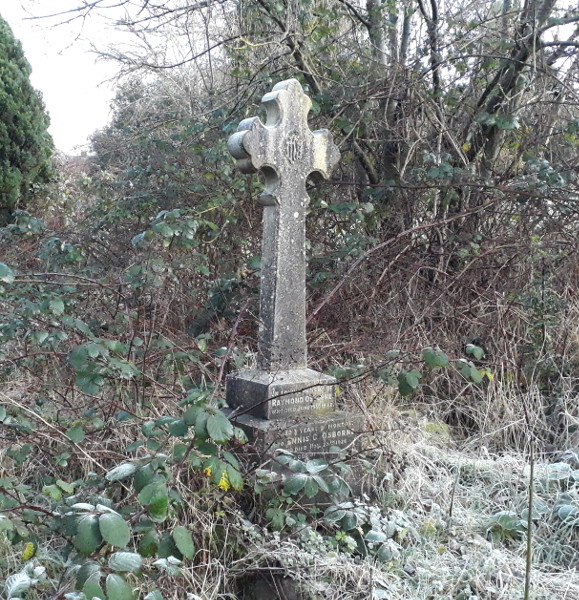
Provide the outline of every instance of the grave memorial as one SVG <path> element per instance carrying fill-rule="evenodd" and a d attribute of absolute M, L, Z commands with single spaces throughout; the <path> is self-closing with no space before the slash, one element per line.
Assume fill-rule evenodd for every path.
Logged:
<path fill-rule="evenodd" d="M 226 396 L 229 406 L 234 408 L 233 421 L 247 432 L 251 441 L 263 450 L 274 444 L 299 454 L 316 455 L 328 452 L 332 446 L 345 447 L 355 438 L 359 420 L 348 414 L 336 410 L 336 382 L 334 378 L 307 368 L 306 317 L 306 288 L 305 219 L 309 200 L 306 190 L 306 178 L 315 172 L 327 179 L 341 157 L 329 131 L 310 131 L 307 121 L 311 101 L 297 80 L 291 79 L 277 84 L 262 100 L 267 116 L 265 124 L 257 117 L 245 119 L 228 141 L 228 148 L 243 173 L 263 172 L 265 179 L 265 189 L 259 199 L 264 208 L 263 217 L 260 316 L 257 369 L 234 373 L 227 378 Z"/>

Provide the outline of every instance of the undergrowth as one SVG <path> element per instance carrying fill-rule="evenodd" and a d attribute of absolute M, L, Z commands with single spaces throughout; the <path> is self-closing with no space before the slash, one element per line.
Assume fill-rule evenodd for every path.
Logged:
<path fill-rule="evenodd" d="M 577 430 L 577 302 L 560 296 L 541 312 L 541 327 L 527 311 L 529 329 L 519 334 L 525 346 L 498 357 L 499 344 L 473 337 L 442 347 L 451 330 L 426 330 L 418 317 L 411 344 L 401 330 L 366 352 L 360 342 L 335 341 L 336 331 L 314 324 L 309 341 L 319 369 L 338 377 L 341 405 L 364 416 L 365 430 L 356 450 L 307 461 L 280 448 L 260 457 L 224 414 L 223 388 L 226 374 L 254 364 L 259 265 L 250 240 L 237 244 L 229 228 L 230 202 L 222 198 L 201 209 L 162 211 L 127 242 L 111 214 L 56 232 L 30 213 L 17 212 L 15 222 L 1 231 L 0 296 L 0 583 L 4 599 L 134 600 L 278 598 L 290 594 L 307 599 L 491 600 L 525 598 L 526 542 L 532 536 L 532 598 L 578 598 L 579 583 L 575 576 L 579 511 L 579 470 Z M 501 316 L 512 316 L 512 305 L 523 314 L 523 302 L 513 297 Z M 215 249 L 221 244 L 240 250 L 238 255 Z M 532 484 L 535 499 L 529 516 L 528 490 Z M 534 478 L 530 481 L 530 457 L 535 455 Z M 385 308 L 374 304 L 375 318 Z"/>

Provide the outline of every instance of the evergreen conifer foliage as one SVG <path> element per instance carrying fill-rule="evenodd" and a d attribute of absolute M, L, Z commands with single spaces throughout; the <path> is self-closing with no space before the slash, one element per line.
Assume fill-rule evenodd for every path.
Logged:
<path fill-rule="evenodd" d="M 0 14 L 0 227 L 9 223 L 16 207 L 25 205 L 32 195 L 36 184 L 48 182 L 51 176 L 51 166 L 50 159 L 53 149 L 52 138 L 47 131 L 49 120 L 41 96 L 31 85 L 30 78 L 31 68 L 24 55 L 20 42 L 16 40 L 10 27 Z"/>

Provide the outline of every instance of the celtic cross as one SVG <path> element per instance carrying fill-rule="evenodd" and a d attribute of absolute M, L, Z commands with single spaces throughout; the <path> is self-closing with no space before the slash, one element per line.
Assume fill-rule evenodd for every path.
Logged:
<path fill-rule="evenodd" d="M 258 117 L 246 119 L 240 123 L 236 133 L 229 138 L 228 147 L 243 173 L 261 171 L 265 177 L 265 189 L 259 200 L 264 205 L 263 224 L 258 367 L 266 371 L 300 369 L 307 366 L 305 277 L 306 273 L 305 236 L 305 218 L 309 200 L 306 190 L 306 179 L 315 172 L 327 179 L 341 156 L 328 130 L 310 131 L 307 119 L 312 103 L 297 80 L 291 79 L 275 85 L 272 91 L 261 98 L 267 112 L 265 125 Z"/>

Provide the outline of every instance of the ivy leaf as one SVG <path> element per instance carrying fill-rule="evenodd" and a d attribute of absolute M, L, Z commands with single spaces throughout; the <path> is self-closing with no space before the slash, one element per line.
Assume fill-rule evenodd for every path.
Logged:
<path fill-rule="evenodd" d="M 216 413 L 209 416 L 206 425 L 207 432 L 211 439 L 218 443 L 223 443 L 229 440 L 233 435 L 233 427 L 230 421 L 221 411 L 217 411 Z"/>
<path fill-rule="evenodd" d="M 195 548 L 191 533 L 185 526 L 178 526 L 172 531 L 172 536 L 176 546 L 183 556 L 188 559 L 193 559 L 195 552 Z"/>
<path fill-rule="evenodd" d="M 11 268 L 10 268 L 4 263 L 0 263 L 0 282 L 2 282 L 10 284 L 14 282 L 15 277 L 14 273 Z"/>
<path fill-rule="evenodd" d="M 107 600 L 134 600 L 134 595 L 131 586 L 120 575 L 114 574 L 108 574 L 106 581 L 106 588 Z"/>
<path fill-rule="evenodd" d="M 111 512 L 100 515 L 99 520 L 99 526 L 100 532 L 103 538 L 109 545 L 122 548 L 126 547 L 130 540 L 131 532 L 130 528 L 122 516 L 115 512 Z"/>
<path fill-rule="evenodd" d="M 422 354 L 424 360 L 429 366 L 438 367 L 446 367 L 449 363 L 449 357 L 443 352 L 440 349 L 429 347 L 423 349 Z"/>

